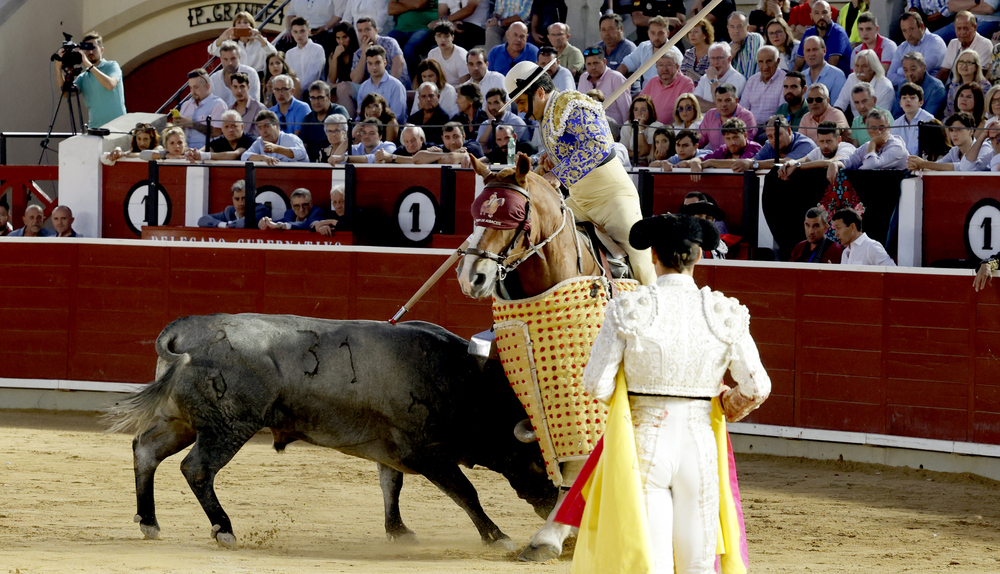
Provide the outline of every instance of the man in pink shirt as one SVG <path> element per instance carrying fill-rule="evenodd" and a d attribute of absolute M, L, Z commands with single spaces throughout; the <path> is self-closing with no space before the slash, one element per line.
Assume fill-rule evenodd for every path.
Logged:
<path fill-rule="evenodd" d="M 578 91 L 585 94 L 592 89 L 602 90 L 606 98 L 610 98 L 617 88 L 626 82 L 626 78 L 620 73 L 608 68 L 604 51 L 595 46 L 584 51 L 586 73 L 582 74 L 578 83 Z M 621 125 L 627 123 L 632 98 L 628 89 L 606 109 L 607 116 L 615 120 Z"/>
<path fill-rule="evenodd" d="M 657 121 L 669 126 L 673 121 L 672 116 L 677 98 L 683 93 L 694 93 L 694 82 L 684 74 L 679 72 L 680 65 L 683 61 L 683 56 L 677 47 L 672 47 L 657 61 L 656 66 L 658 78 L 648 81 L 640 93 L 651 97 L 656 111 Z"/>
<path fill-rule="evenodd" d="M 678 163 L 676 167 L 689 167 L 692 172 L 700 172 L 705 168 L 731 168 L 734 164 L 733 160 L 740 159 L 752 159 L 762 148 L 761 144 L 747 139 L 747 125 L 738 118 L 731 118 L 724 123 L 722 128 L 725 144 L 707 156 Z"/>
<path fill-rule="evenodd" d="M 721 130 L 725 122 L 731 118 L 740 118 L 747 129 L 747 137 L 752 141 L 757 134 L 755 115 L 741 106 L 738 99 L 736 87 L 730 84 L 722 84 L 716 86 L 713 92 L 715 107 L 705 113 L 701 126 L 702 133 L 699 146 L 704 149 L 717 150 L 725 147 L 725 139 Z"/>
<path fill-rule="evenodd" d="M 805 135 L 818 144 L 818 125 L 824 121 L 832 121 L 842 128 L 850 128 L 845 116 L 841 111 L 830 104 L 828 89 L 824 84 L 812 84 L 807 93 L 806 102 L 809 110 L 802 118 L 799 125 L 798 133 Z"/>

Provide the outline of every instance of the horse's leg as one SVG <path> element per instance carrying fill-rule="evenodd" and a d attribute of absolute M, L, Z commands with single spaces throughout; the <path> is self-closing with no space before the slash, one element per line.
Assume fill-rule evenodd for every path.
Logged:
<path fill-rule="evenodd" d="M 400 494 L 403 483 L 403 473 L 391 467 L 378 463 L 379 477 L 384 500 L 385 512 L 385 526 L 387 538 L 391 541 L 395 541 L 407 543 L 416 543 L 417 539 L 414 533 L 405 526 L 401 518 L 399 504 Z"/>
<path fill-rule="evenodd" d="M 563 543 L 572 531 L 572 527 L 553 521 L 568 491 L 568 487 L 575 479 L 586 461 L 563 462 L 560 467 L 564 480 L 565 489 L 560 489 L 559 498 L 555 507 L 548 516 L 546 523 L 531 539 L 528 545 L 519 555 L 519 560 L 533 562 L 543 562 L 560 556 Z"/>
<path fill-rule="evenodd" d="M 234 422 L 222 430 L 214 428 L 199 429 L 194 446 L 181 464 L 181 470 L 212 524 L 212 536 L 220 545 L 230 548 L 235 547 L 236 541 L 229 518 L 219 502 L 214 489 L 214 479 L 219 470 L 227 464 L 239 450 L 261 427 Z"/>
<path fill-rule="evenodd" d="M 150 428 L 136 436 L 133 441 L 133 451 L 137 504 L 137 513 L 134 518 L 147 539 L 158 539 L 160 530 L 155 514 L 154 491 L 154 474 L 160 462 L 190 445 L 195 439 L 195 430 L 179 419 L 160 419 Z"/>

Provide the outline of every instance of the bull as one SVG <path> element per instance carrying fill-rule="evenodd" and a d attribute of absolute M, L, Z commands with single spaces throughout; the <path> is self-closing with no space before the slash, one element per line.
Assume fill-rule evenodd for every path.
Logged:
<path fill-rule="evenodd" d="M 458 466 L 480 465 L 504 475 L 516 492 L 544 518 L 554 506 L 558 492 L 546 476 L 538 444 L 521 442 L 512 431 L 526 416 L 497 361 L 488 361 L 482 368 L 467 352 L 468 342 L 438 326 L 416 321 L 397 325 L 368 321 L 335 321 L 286 316 L 244 314 L 185 317 L 167 325 L 154 343 L 158 355 L 156 379 L 142 390 L 119 402 L 109 414 L 112 431 L 137 430 L 133 445 L 137 506 L 135 520 L 146 537 L 156 539 L 160 532 L 154 506 L 153 477 L 159 462 L 193 444 L 180 469 L 209 519 L 213 538 L 225 548 L 237 545 L 233 527 L 214 491 L 214 477 L 249 439 L 263 428 L 270 428 L 278 452 L 298 439 L 376 462 L 384 501 L 386 535 L 391 540 L 415 540 L 415 535 L 402 521 L 398 504 L 404 473 L 423 475 L 468 513 L 485 543 L 513 550 L 513 543 L 484 512 L 475 489 Z"/>

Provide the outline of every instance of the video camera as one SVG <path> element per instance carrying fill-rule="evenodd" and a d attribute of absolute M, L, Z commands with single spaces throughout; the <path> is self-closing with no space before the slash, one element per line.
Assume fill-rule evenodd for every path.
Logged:
<path fill-rule="evenodd" d="M 61 57 L 57 51 L 51 56 L 50 61 L 57 61 L 61 62 L 64 69 L 70 69 L 82 65 L 82 54 L 75 49 L 86 50 L 92 50 L 96 45 L 92 42 L 83 42 L 78 44 L 72 41 L 73 35 L 63 32 L 64 40 L 62 44 L 63 52 Z"/>

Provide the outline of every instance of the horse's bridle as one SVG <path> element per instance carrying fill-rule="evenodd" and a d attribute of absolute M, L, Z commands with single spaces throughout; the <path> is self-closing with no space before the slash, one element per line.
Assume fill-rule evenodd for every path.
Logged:
<path fill-rule="evenodd" d="M 504 189 L 516 192 L 524 197 L 526 201 L 524 218 L 519 222 L 514 235 L 505 248 L 498 254 L 472 247 L 466 249 L 460 253 L 494 261 L 498 268 L 498 277 L 501 282 L 523 262 L 535 254 L 544 259 L 541 249 L 565 228 L 567 215 L 569 211 L 561 194 L 558 194 L 560 199 L 560 210 L 562 214 L 562 220 L 559 227 L 549 236 L 536 245 L 531 242 L 530 235 L 526 234 L 526 227 L 530 220 L 531 206 L 531 198 L 529 192 L 524 188 L 513 183 L 495 181 L 485 184 L 483 194 L 489 189 Z M 518 243 L 523 233 L 527 240 L 529 248 L 510 264 L 505 262 L 512 257 L 511 252 Z"/>

